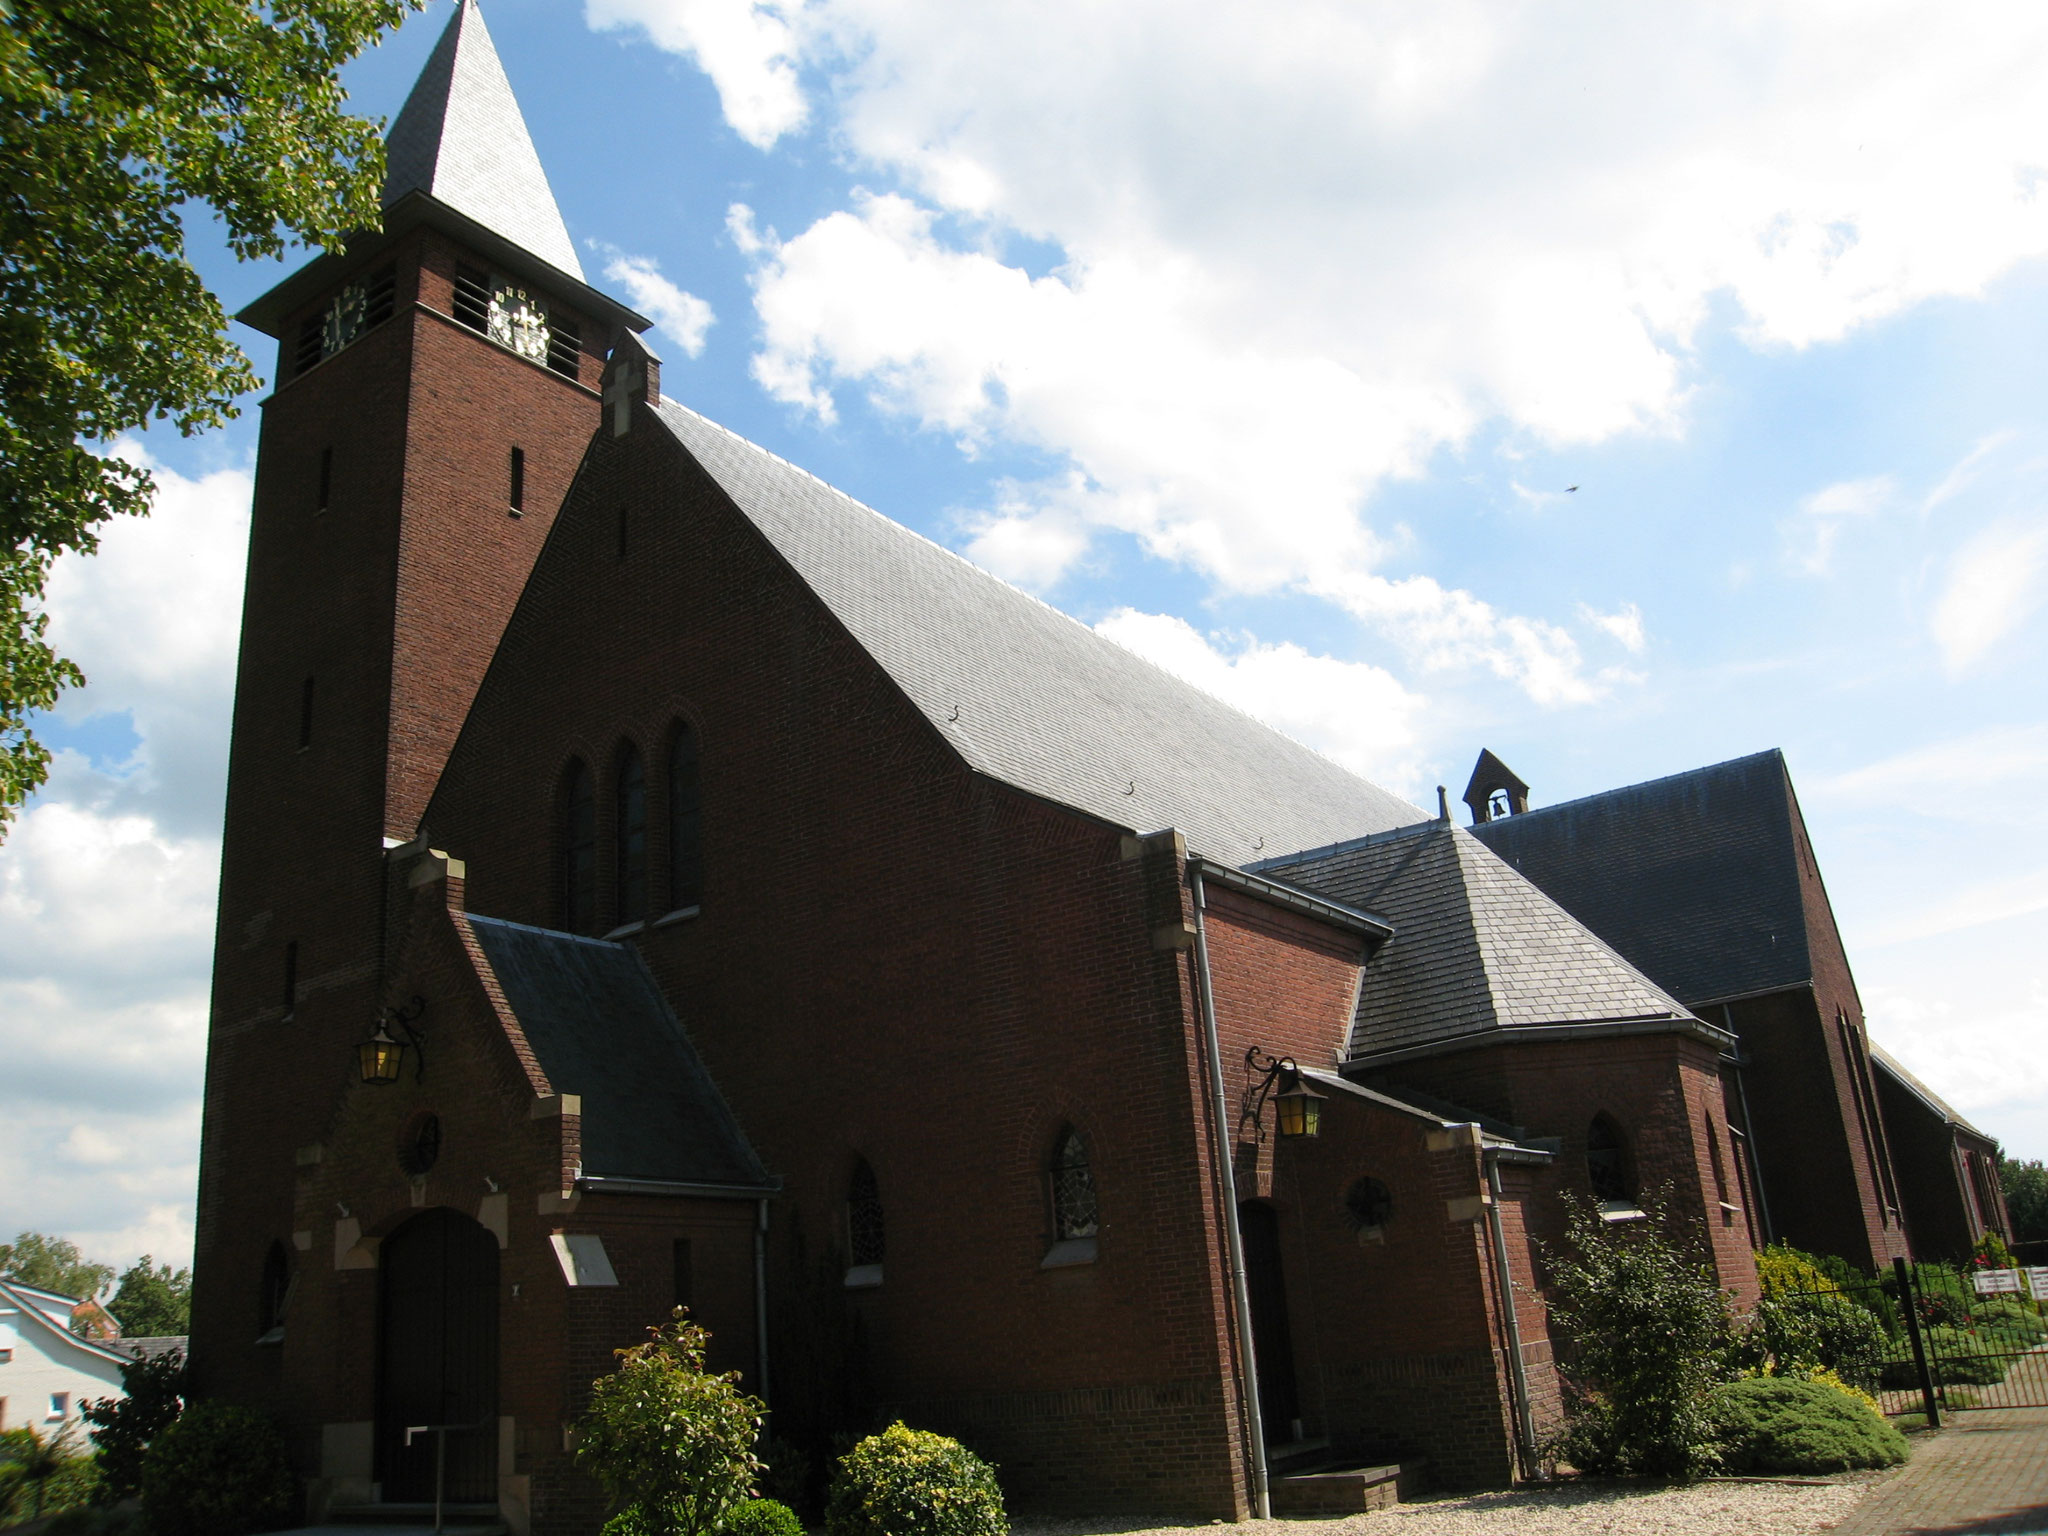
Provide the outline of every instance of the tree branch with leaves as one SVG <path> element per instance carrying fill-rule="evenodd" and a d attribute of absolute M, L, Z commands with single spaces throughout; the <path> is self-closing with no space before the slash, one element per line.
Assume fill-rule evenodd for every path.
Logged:
<path fill-rule="evenodd" d="M 278 256 L 294 243 L 336 248 L 353 232 L 378 228 L 383 164 L 380 125 L 348 114 L 337 71 L 424 0 L 0 0 L 0 831 L 48 773 L 49 750 L 34 736 L 31 717 L 85 677 L 48 644 L 43 598 L 52 562 L 65 551 L 90 553 L 108 519 L 148 513 L 154 488 L 149 472 L 106 451 L 120 434 L 163 420 L 190 437 L 238 415 L 237 399 L 260 383 L 249 360 L 227 336 L 227 314 L 186 257 L 184 223 L 189 207 L 205 205 L 223 225 L 228 247 L 243 260 Z"/>

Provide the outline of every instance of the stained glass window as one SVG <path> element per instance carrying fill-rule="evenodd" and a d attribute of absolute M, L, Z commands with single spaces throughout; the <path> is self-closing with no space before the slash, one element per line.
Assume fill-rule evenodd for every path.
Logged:
<path fill-rule="evenodd" d="M 1050 1170 L 1050 1181 L 1056 1236 L 1061 1241 L 1096 1236 L 1098 1221 L 1097 1192 L 1085 1144 L 1077 1132 L 1070 1128 L 1064 1133 L 1056 1149 Z"/>
<path fill-rule="evenodd" d="M 590 771 L 580 758 L 569 765 L 564 786 L 564 824 L 562 908 L 563 926 L 572 933 L 588 933 L 594 928 L 596 900 L 596 837 L 594 788 Z"/>
<path fill-rule="evenodd" d="M 1608 1116 L 1601 1114 L 1594 1119 L 1588 1131 L 1587 1152 L 1588 1173 L 1595 1197 L 1603 1201 L 1630 1201 L 1635 1197 L 1628 1167 L 1626 1147 L 1620 1130 Z"/>
<path fill-rule="evenodd" d="M 639 921 L 646 916 L 647 859 L 645 774 L 641 756 L 630 744 L 622 752 L 617 771 L 616 838 L 617 919 L 621 924 Z"/>
<path fill-rule="evenodd" d="M 853 1266 L 879 1265 L 884 1261 L 885 1239 L 884 1214 L 876 1178 L 870 1165 L 863 1158 L 856 1165 L 848 1185 L 847 1208 L 850 1260 Z"/>

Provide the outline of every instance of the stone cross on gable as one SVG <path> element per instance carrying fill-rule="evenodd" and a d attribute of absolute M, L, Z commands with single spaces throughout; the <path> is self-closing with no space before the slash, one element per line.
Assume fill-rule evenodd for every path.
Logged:
<path fill-rule="evenodd" d="M 610 415 L 612 436 L 625 436 L 630 429 L 633 403 L 638 399 L 653 403 L 659 399 L 659 360 L 639 337 L 629 332 L 621 332 L 615 341 L 601 381 L 603 406 Z"/>

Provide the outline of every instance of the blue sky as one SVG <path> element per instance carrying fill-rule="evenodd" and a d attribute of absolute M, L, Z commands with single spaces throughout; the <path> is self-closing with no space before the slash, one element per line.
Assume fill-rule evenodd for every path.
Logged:
<path fill-rule="evenodd" d="M 484 12 L 589 276 L 656 317 L 666 391 L 1423 804 L 1491 746 L 1549 803 L 1777 745 L 1787 753 L 1876 1036 L 2019 1156 L 2048 1157 L 2048 689 L 2048 372 L 2048 120 L 2038 111 L 2048 20 L 2036 7 L 1623 5 L 1069 4 L 992 0 L 970 13 L 926 0 L 495 0 Z M 188 1251 L 213 892 L 255 412 L 219 434 L 133 440 L 161 472 L 161 509 L 52 582 L 52 632 L 94 679 L 44 724 L 60 763 L 0 856 L 0 1046 L 12 1062 L 0 1157 L 12 1193 L 0 1227 L 68 1230 L 111 1258 Z M 441 0 L 348 72 L 358 110 L 393 115 L 450 11 Z M 194 253 L 232 309 L 286 270 L 235 265 L 196 219 Z M 267 374 L 271 344 L 237 333 Z"/>

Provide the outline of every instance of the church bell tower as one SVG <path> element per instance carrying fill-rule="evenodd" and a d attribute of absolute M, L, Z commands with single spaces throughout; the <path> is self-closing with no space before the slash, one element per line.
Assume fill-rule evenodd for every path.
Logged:
<path fill-rule="evenodd" d="M 264 401 L 234 709 L 201 1149 L 192 1348 L 195 1391 L 288 1411 L 287 1420 L 317 1423 L 333 1323 L 290 1314 L 298 1269 L 331 1260 L 332 1234 L 294 1218 L 294 1187 L 323 1158 L 322 1132 L 357 1076 L 355 1045 L 375 1030 L 384 997 L 386 850 L 410 840 L 600 415 L 599 382 L 608 342 L 649 322 L 588 285 L 489 34 L 473 0 L 461 0 L 389 134 L 382 228 L 314 259 L 237 317 L 278 341 L 274 392 Z"/>

